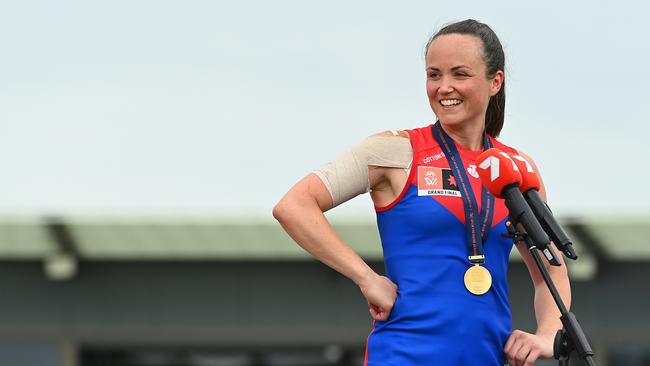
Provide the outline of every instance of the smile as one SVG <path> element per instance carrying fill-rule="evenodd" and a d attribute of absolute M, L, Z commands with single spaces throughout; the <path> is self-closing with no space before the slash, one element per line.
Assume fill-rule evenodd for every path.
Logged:
<path fill-rule="evenodd" d="M 458 99 L 442 99 L 444 100 L 440 100 L 440 104 L 444 106 L 451 106 L 458 105 L 462 103 L 462 100 Z"/>

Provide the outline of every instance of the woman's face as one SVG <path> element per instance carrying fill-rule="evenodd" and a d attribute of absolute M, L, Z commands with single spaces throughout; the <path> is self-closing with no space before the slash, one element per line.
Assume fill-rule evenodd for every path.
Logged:
<path fill-rule="evenodd" d="M 426 55 L 426 67 L 427 77 L 426 88 L 429 101 L 432 109 L 441 123 L 445 125 L 459 127 L 463 125 L 485 125 L 485 115 L 490 97 L 498 92 L 502 84 L 504 76 L 503 72 L 499 71 L 491 78 L 486 77 L 486 66 L 481 53 L 482 47 L 480 39 L 470 35 L 450 34 L 440 36 L 431 43 Z"/>

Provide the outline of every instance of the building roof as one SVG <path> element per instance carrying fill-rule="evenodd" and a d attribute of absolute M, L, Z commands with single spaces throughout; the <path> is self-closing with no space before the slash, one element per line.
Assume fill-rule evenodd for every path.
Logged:
<path fill-rule="evenodd" d="M 6 218 L 0 219 L 0 260 L 28 260 L 41 259 L 62 251 L 71 252 L 81 260 L 291 260 L 305 260 L 311 258 L 306 252 L 296 245 L 275 221 L 226 220 L 217 218 L 173 219 L 127 218 Z M 636 217 L 631 219 L 592 218 L 588 219 L 565 218 L 560 222 L 574 243 L 578 255 L 587 252 L 593 255 L 616 261 L 650 261 L 650 217 Z M 381 260 L 382 252 L 378 233 L 374 222 L 335 223 L 335 228 L 348 243 L 363 257 L 369 260 Z"/>

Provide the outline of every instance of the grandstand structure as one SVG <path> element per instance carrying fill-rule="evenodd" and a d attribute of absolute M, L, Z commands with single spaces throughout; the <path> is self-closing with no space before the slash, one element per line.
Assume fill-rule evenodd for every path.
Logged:
<path fill-rule="evenodd" d="M 372 325 L 364 300 L 353 283 L 309 256 L 289 238 L 275 221 L 213 218 L 17 217 L 0 218 L 0 290 L 3 296 L 0 317 L 0 365 L 110 366 L 350 366 L 363 364 L 364 344 Z M 650 365 L 650 295 L 646 289 L 650 270 L 650 217 L 636 216 L 627 219 L 602 217 L 583 219 L 565 218 L 560 222 L 573 240 L 580 259 L 570 264 L 574 311 L 590 339 L 599 365 Z M 509 277 L 514 327 L 534 331 L 533 290 L 526 268 L 514 249 Z M 337 231 L 378 271 L 383 272 L 381 249 L 377 230 L 373 222 L 336 222 Z M 556 361 L 544 361 L 537 364 L 552 365 Z"/>

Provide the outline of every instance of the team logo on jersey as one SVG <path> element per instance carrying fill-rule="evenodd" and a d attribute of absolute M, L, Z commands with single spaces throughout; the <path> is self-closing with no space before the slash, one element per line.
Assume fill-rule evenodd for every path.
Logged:
<path fill-rule="evenodd" d="M 477 169 L 477 166 L 473 164 L 471 164 L 467 169 L 467 171 L 471 176 L 475 178 L 479 178 L 479 175 L 476 169 Z"/>
<path fill-rule="evenodd" d="M 449 196 L 460 197 L 461 195 L 455 179 L 450 169 L 441 168 L 426 166 L 418 166 L 418 196 Z"/>

